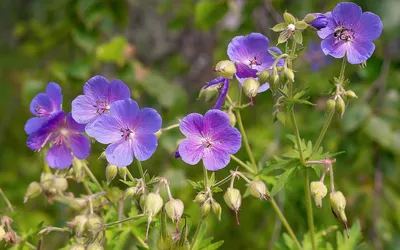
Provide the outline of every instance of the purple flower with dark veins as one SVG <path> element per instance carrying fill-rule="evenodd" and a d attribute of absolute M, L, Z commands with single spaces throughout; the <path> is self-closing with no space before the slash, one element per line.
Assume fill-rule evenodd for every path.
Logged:
<path fill-rule="evenodd" d="M 352 64 L 359 64 L 364 62 L 371 57 L 375 49 L 375 45 L 372 41 L 376 39 L 381 35 L 383 27 L 381 19 L 376 15 L 370 12 L 362 12 L 362 9 L 356 4 L 349 2 L 342 2 L 337 5 L 332 12 L 329 12 L 325 14 L 328 19 L 328 26 L 317 32 L 320 38 L 324 39 L 320 44 L 325 55 L 330 55 L 336 58 L 342 58 L 347 55 L 347 61 Z"/>
<path fill-rule="evenodd" d="M 227 166 L 230 161 L 230 154 L 234 154 L 237 153 L 241 146 L 241 133 L 235 128 L 230 126 L 230 121 L 228 116 L 225 112 L 215 109 L 208 111 L 203 117 L 202 115 L 195 113 L 190 114 L 183 118 L 180 124 L 180 130 L 187 138 L 181 141 L 179 148 L 179 154 L 184 162 L 191 165 L 195 165 L 202 159 L 205 168 L 211 171 L 216 171 Z"/>
<path fill-rule="evenodd" d="M 48 121 L 54 114 L 61 110 L 62 98 L 61 89 L 59 85 L 53 82 L 49 82 L 46 88 L 46 93 L 40 93 L 34 97 L 35 98 L 31 101 L 30 108 L 31 113 L 36 116 L 31 118 L 26 122 L 24 129 L 27 134 L 30 134 L 40 129 L 44 123 Z"/>
<path fill-rule="evenodd" d="M 88 124 L 87 129 L 95 119 L 103 115 L 109 114 L 110 108 L 112 104 L 116 101 L 130 98 L 130 90 L 122 81 L 118 80 L 113 80 L 110 82 L 105 78 L 101 76 L 94 76 L 86 82 L 83 89 L 84 95 L 80 95 L 73 100 L 72 105 L 72 116 L 78 123 L 83 124 Z"/>
<path fill-rule="evenodd" d="M 241 84 L 249 77 L 257 78 L 257 73 L 263 71 L 268 70 L 273 63 L 275 59 L 268 50 L 275 52 L 278 54 L 282 53 L 279 48 L 275 47 L 269 47 L 269 41 L 267 37 L 259 33 L 252 33 L 246 36 L 238 36 L 232 39 L 233 40 L 229 43 L 227 53 L 231 61 L 235 63 L 236 69 L 236 76 L 238 80 Z M 259 87 L 258 93 L 263 92 L 269 89 L 269 85 L 270 84 L 266 83 Z M 277 66 L 282 66 L 284 62 L 283 60 L 278 62 Z"/>
<path fill-rule="evenodd" d="M 155 133 L 161 128 L 162 120 L 161 116 L 153 108 L 144 108 L 140 110 L 138 104 L 134 101 L 130 99 L 115 101 L 109 111 L 109 115 L 100 116 L 95 120 L 91 126 L 86 128 L 87 133 L 93 137 L 99 142 L 103 144 L 110 144 L 106 149 L 106 158 L 108 162 L 119 167 L 125 167 L 132 163 L 134 158 L 140 161 L 144 161 L 150 158 L 158 146 L 158 142 Z"/>
<path fill-rule="evenodd" d="M 52 144 L 46 156 L 46 161 L 51 168 L 62 169 L 69 167 L 72 163 L 73 157 L 80 159 L 84 159 L 89 156 L 91 144 L 88 138 L 81 134 L 84 130 L 84 125 L 75 122 L 70 112 L 67 116 L 64 111 L 59 111 L 38 130 L 28 136 L 27 145 L 31 150 L 40 150 L 48 144 Z"/>

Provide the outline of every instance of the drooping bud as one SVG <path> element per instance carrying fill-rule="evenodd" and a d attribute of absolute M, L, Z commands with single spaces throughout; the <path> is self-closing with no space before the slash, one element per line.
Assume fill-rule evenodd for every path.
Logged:
<path fill-rule="evenodd" d="M 336 111 L 342 118 L 345 112 L 345 106 L 346 106 L 344 101 L 341 97 L 338 97 L 337 101 L 336 99 Z"/>
<path fill-rule="evenodd" d="M 73 245 L 67 250 L 85 250 L 85 246 L 80 244 L 75 244 L 77 245 Z"/>
<path fill-rule="evenodd" d="M 74 172 L 75 176 L 79 182 L 82 181 L 85 176 L 85 171 L 83 169 L 83 162 L 80 160 L 76 158 L 74 158 L 72 164 L 72 168 Z M 104 153 L 105 155 L 105 152 Z"/>
<path fill-rule="evenodd" d="M 40 179 L 40 184 L 44 191 L 48 191 L 52 186 L 52 182 L 53 176 L 51 173 L 42 173 Z"/>
<path fill-rule="evenodd" d="M 218 62 L 215 68 L 215 72 L 216 72 L 221 76 L 225 78 L 231 78 L 235 73 L 236 75 L 236 69 L 235 64 L 231 61 L 227 60 L 223 60 L 223 61 Z"/>
<path fill-rule="evenodd" d="M 272 199 L 270 197 L 266 195 L 266 186 L 264 182 L 260 180 L 255 180 L 257 181 L 252 181 L 249 186 L 249 190 L 250 194 L 254 196 L 255 197 L 262 199 L 268 200 Z"/>
<path fill-rule="evenodd" d="M 147 194 L 145 194 L 141 196 L 139 200 L 139 204 L 142 210 L 143 211 L 144 211 L 146 199 L 147 199 Z"/>
<path fill-rule="evenodd" d="M 93 213 L 88 216 L 88 219 L 86 224 L 86 228 L 88 231 L 89 232 L 93 234 L 97 234 L 100 230 L 103 224 L 103 219 L 99 216 L 98 215 Z"/>
<path fill-rule="evenodd" d="M 201 192 L 197 194 L 195 198 L 194 202 L 197 202 L 201 204 L 205 202 L 207 199 L 207 195 L 205 193 Z"/>
<path fill-rule="evenodd" d="M 54 188 L 58 191 L 62 192 L 66 191 L 68 187 L 68 183 L 66 179 L 62 177 L 57 177 L 53 179 L 53 188 Z"/>
<path fill-rule="evenodd" d="M 251 77 L 251 78 L 246 79 L 243 84 L 243 89 L 245 94 L 250 98 L 255 97 L 257 94 L 258 90 L 260 86 L 260 84 L 258 81 Z"/>
<path fill-rule="evenodd" d="M 329 22 L 327 17 L 324 15 L 320 13 L 315 13 L 313 14 L 315 18 L 315 19 L 311 21 L 307 23 L 316 29 L 319 30 L 324 28 L 327 27 L 328 23 Z M 305 21 L 307 22 L 306 19 Z M 311 20 L 311 18 L 309 19 Z"/>
<path fill-rule="evenodd" d="M 118 168 L 118 173 L 120 177 L 124 180 L 126 180 L 127 171 L 128 171 L 127 167 L 121 167 L 123 168 Z"/>
<path fill-rule="evenodd" d="M 180 220 L 184 210 L 184 206 L 183 202 L 179 199 L 170 199 L 165 205 L 165 210 L 169 218 L 171 218 L 174 223 L 178 223 Z"/>
<path fill-rule="evenodd" d="M 284 73 L 287 78 L 288 79 L 293 82 L 294 82 L 294 75 L 293 70 L 292 70 L 289 68 L 285 68 L 284 71 Z"/>
<path fill-rule="evenodd" d="M 203 99 L 205 103 L 215 100 L 219 95 L 218 84 L 211 86 L 207 88 L 206 89 L 202 88 L 197 99 Z"/>
<path fill-rule="evenodd" d="M 234 113 L 233 114 L 232 110 L 229 110 L 225 112 L 227 113 L 230 120 L 230 126 L 234 127 L 236 123 L 236 117 Z"/>
<path fill-rule="evenodd" d="M 200 211 L 201 209 L 201 215 L 203 219 L 207 217 L 210 211 L 211 207 L 211 201 L 209 200 L 205 202 L 201 205 Z"/>
<path fill-rule="evenodd" d="M 322 207 L 322 200 L 327 194 L 327 188 L 322 181 L 312 181 L 310 185 L 311 195 L 314 197 L 315 201 L 317 207 L 320 208 Z"/>
<path fill-rule="evenodd" d="M 347 234 L 348 234 L 347 218 L 345 213 L 346 201 L 346 200 L 342 192 L 338 191 L 332 191 L 330 195 L 330 201 L 331 209 L 334 215 L 339 221 L 343 222 L 346 228 Z"/>
<path fill-rule="evenodd" d="M 89 244 L 86 249 L 87 250 L 104 250 L 103 246 L 99 243 L 98 242 L 94 242 L 90 244 Z"/>
<path fill-rule="evenodd" d="M 28 199 L 30 199 L 36 197 L 41 194 L 43 190 L 42 189 L 41 185 L 37 182 L 34 182 L 30 183 L 27 189 L 24 199 L 24 203 L 26 203 Z"/>
<path fill-rule="evenodd" d="M 135 196 L 137 193 L 137 188 L 135 187 L 130 187 L 125 190 L 124 199 L 126 199 L 126 198 Z"/>
<path fill-rule="evenodd" d="M 271 75 L 270 87 L 273 93 L 276 93 L 279 87 L 279 76 L 277 70 L 274 70 L 272 76 Z"/>
<path fill-rule="evenodd" d="M 265 84 L 263 83 L 269 82 L 270 74 L 271 73 L 267 70 L 268 71 L 262 71 L 258 76 L 258 80 L 260 84 Z"/>
<path fill-rule="evenodd" d="M 222 210 L 221 206 L 217 201 L 213 200 L 211 205 L 212 207 L 213 212 L 216 216 L 218 220 L 221 220 L 221 216 Z"/>
<path fill-rule="evenodd" d="M 81 236 L 84 231 L 86 230 L 86 226 L 88 219 L 85 215 L 78 215 L 71 221 L 67 223 L 68 226 L 75 229 L 77 235 L 80 236 Z"/>
<path fill-rule="evenodd" d="M 118 167 L 112 164 L 109 164 L 106 168 L 106 176 L 107 184 L 109 185 L 111 182 L 116 176 L 118 172 Z"/>
<path fill-rule="evenodd" d="M 163 200 L 161 196 L 157 193 L 153 192 L 148 194 L 146 200 L 145 198 L 144 207 L 144 213 L 150 215 L 154 216 L 158 214 L 162 208 L 163 204 Z"/>
<path fill-rule="evenodd" d="M 224 195 L 224 199 L 229 208 L 233 210 L 236 214 L 236 216 L 237 224 L 240 225 L 240 223 L 238 217 L 238 212 L 240 208 L 242 199 L 241 196 L 240 192 L 238 189 L 232 188 L 228 188 L 225 194 Z"/>
<path fill-rule="evenodd" d="M 330 99 L 327 101 L 326 108 L 326 112 L 330 113 L 331 112 L 335 109 L 336 102 L 332 99 Z"/>
<path fill-rule="evenodd" d="M 357 98 L 359 97 L 355 94 L 356 93 L 351 90 L 347 90 L 349 91 L 346 91 L 346 95 L 351 98 Z"/>

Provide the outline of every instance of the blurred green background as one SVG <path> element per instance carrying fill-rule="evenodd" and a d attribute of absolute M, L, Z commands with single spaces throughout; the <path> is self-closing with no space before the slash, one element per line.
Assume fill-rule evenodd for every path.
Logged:
<path fill-rule="evenodd" d="M 38 180 L 43 169 L 43 160 L 39 154 L 31 151 L 25 146 L 26 135 L 23 129 L 26 120 L 30 117 L 29 102 L 38 92 L 44 92 L 46 84 L 52 80 L 62 87 L 64 97 L 63 110 L 69 110 L 73 99 L 82 92 L 83 84 L 92 76 L 98 74 L 123 80 L 132 89 L 132 97 L 143 107 L 147 106 L 157 109 L 163 116 L 163 127 L 177 123 L 177 119 L 191 112 L 203 113 L 214 104 L 196 100 L 201 87 L 215 76 L 212 70 L 216 62 L 227 58 L 226 47 L 234 36 L 260 32 L 269 37 L 273 46 L 278 36 L 269 29 L 282 20 L 282 13 L 286 10 L 301 19 L 308 13 L 331 11 L 339 1 L 297 0 L 290 1 L 224 0 L 56 0 L 1 0 L 0 5 L 0 160 L 0 187 L 8 197 L 16 210 L 14 225 L 19 232 L 26 232 L 42 221 L 47 225 L 62 226 L 76 214 L 67 207 L 59 203 L 49 204 L 42 196 L 23 204 L 23 198 L 28 184 Z M 361 226 L 363 241 L 359 249 L 400 249 L 400 141 L 400 37 L 398 31 L 400 27 L 400 0 L 361 1 L 354 1 L 364 9 L 378 14 L 384 23 L 383 35 L 375 42 L 376 50 L 365 69 L 353 64 L 347 67 L 346 75 L 351 81 L 349 88 L 356 92 L 360 99 L 351 101 L 342 120 L 336 116 L 323 143 L 324 148 L 331 152 L 347 151 L 337 157 L 335 177 L 336 187 L 346 195 L 348 203 L 346 210 L 350 226 L 358 220 Z M 250 198 L 245 198 L 240 212 L 241 226 L 236 226 L 234 216 L 223 202 L 222 195 L 218 193 L 217 198 L 223 207 L 222 221 L 218 222 L 213 215 L 207 219 L 208 235 L 225 242 L 221 249 L 285 249 L 282 238 L 283 228 L 269 204 Z M 296 84 L 301 88 L 309 87 L 310 100 L 318 106 L 297 106 L 296 112 L 302 137 L 315 142 L 325 118 L 324 108 L 330 87 L 329 80 L 338 75 L 341 60 L 334 60 L 317 71 L 311 69 L 306 50 L 296 62 Z M 153 175 L 165 175 L 170 178 L 173 194 L 183 201 L 194 225 L 198 223 L 199 206 L 192 202 L 196 193 L 186 180 L 202 180 L 201 166 L 189 166 L 173 158 L 178 139 L 183 138 L 177 129 L 161 135 L 157 152 L 142 165 Z M 291 149 L 292 143 L 285 137 L 291 129 L 272 121 L 273 97 L 269 91 L 256 96 L 254 107 L 243 112 L 244 124 L 257 160 L 264 162 Z M 276 198 L 297 235 L 301 240 L 307 231 L 307 223 L 302 175 L 298 174 Z M 332 215 L 327 200 L 321 210 L 314 207 L 314 219 L 318 232 L 336 224 L 342 231 L 342 226 Z M 99 179 L 104 180 L 106 162 L 97 158 L 105 146 L 97 143 L 93 147 L 89 161 L 91 169 Z M 68 240 L 64 234 L 53 233 L 46 238 L 52 242 L 47 249 L 56 249 L 65 245 Z M 217 179 L 223 179 L 236 165 L 232 162 L 227 168 L 216 173 Z M 313 32 L 307 31 L 304 45 L 313 40 L 319 43 L 319 37 Z M 84 191 L 79 184 L 70 182 L 70 191 L 77 193 Z M 273 172 L 267 179 L 270 188 L 279 172 Z M 335 231 L 323 237 L 335 245 Z M 0 214 L 7 214 L 6 204 L 0 199 Z M 248 160 L 243 148 L 238 154 L 239 159 Z M 131 172 L 138 177 L 138 171 L 132 165 Z M 124 187 L 115 180 L 112 185 Z M 125 249 L 134 249 L 130 243 Z M 240 185 L 244 191 L 244 183 L 240 180 Z"/>

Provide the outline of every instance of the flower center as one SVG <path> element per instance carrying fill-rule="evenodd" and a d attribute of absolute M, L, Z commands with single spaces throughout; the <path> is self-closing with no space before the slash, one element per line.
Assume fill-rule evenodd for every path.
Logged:
<path fill-rule="evenodd" d="M 207 138 L 204 138 L 202 141 L 202 145 L 206 148 L 211 148 L 212 146 L 211 140 Z"/>
<path fill-rule="evenodd" d="M 262 64 L 258 61 L 257 60 L 256 56 L 254 56 L 254 59 L 249 59 L 249 66 L 251 69 L 253 65 L 256 65 L 257 66 Z"/>
<path fill-rule="evenodd" d="M 50 113 L 40 105 L 38 103 L 35 107 L 35 111 L 39 117 L 42 116 L 47 115 Z"/>
<path fill-rule="evenodd" d="M 95 107 L 97 109 L 96 112 L 97 113 L 100 115 L 105 114 L 103 113 L 107 113 L 108 114 L 110 109 L 110 105 L 106 102 L 108 101 L 103 100 L 99 100 L 92 106 Z"/>
<path fill-rule="evenodd" d="M 295 25 L 293 24 L 289 24 L 288 26 L 288 30 L 292 32 L 295 31 Z"/>
<path fill-rule="evenodd" d="M 134 131 L 130 130 L 132 129 L 126 128 L 121 128 L 120 130 L 122 134 L 121 133 L 121 138 L 122 136 L 125 140 L 132 139 L 136 136 L 135 135 Z"/>
<path fill-rule="evenodd" d="M 348 29 L 342 26 L 338 26 L 335 30 L 333 34 L 334 37 L 339 41 L 339 40 L 344 41 L 346 42 L 351 41 L 355 38 L 355 31 L 352 29 Z"/>

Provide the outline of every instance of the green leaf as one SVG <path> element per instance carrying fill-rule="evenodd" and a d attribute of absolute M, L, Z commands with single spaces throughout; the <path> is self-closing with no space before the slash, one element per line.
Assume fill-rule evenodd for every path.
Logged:
<path fill-rule="evenodd" d="M 223 245 L 224 241 L 222 240 L 217 242 L 216 242 L 210 245 L 205 248 L 202 249 L 209 250 L 215 250 L 219 248 Z"/>
<path fill-rule="evenodd" d="M 296 18 L 291 14 L 287 12 L 285 12 L 283 16 L 285 21 L 286 21 L 287 24 L 294 24 L 296 22 Z"/>
<path fill-rule="evenodd" d="M 121 36 L 115 36 L 112 40 L 107 43 L 99 45 L 96 49 L 96 58 L 101 61 L 106 62 L 112 62 L 116 63 L 125 61 L 124 60 L 124 52 L 125 48 L 128 43 L 128 42 L 125 37 Z"/>
<path fill-rule="evenodd" d="M 362 238 L 362 235 L 359 221 L 356 221 L 349 230 L 350 238 L 348 238 L 345 231 L 341 232 L 343 233 L 337 232 L 336 236 L 337 244 L 337 249 L 346 250 L 352 250 L 357 248 L 361 242 Z"/>
<path fill-rule="evenodd" d="M 228 10 L 228 6 L 226 1 L 208 0 L 201 0 L 196 4 L 194 13 L 196 26 L 204 30 L 208 30 L 215 26 L 218 21 L 223 17 Z"/>
<path fill-rule="evenodd" d="M 295 40 L 298 44 L 302 44 L 303 42 L 303 37 L 301 32 L 299 31 L 295 31 L 293 36 Z"/>
<path fill-rule="evenodd" d="M 190 180 L 187 181 L 192 185 L 195 190 L 200 191 L 203 189 L 203 185 L 201 183 L 192 181 Z"/>
<path fill-rule="evenodd" d="M 272 50 L 268 50 L 269 53 L 275 58 L 279 56 L 281 55 L 276 52 Z"/>
<path fill-rule="evenodd" d="M 289 25 L 285 22 L 281 22 L 283 23 L 280 23 L 276 25 L 272 28 L 270 29 L 273 30 L 275 32 L 280 32 L 286 30 L 287 30 L 288 26 Z"/>
<path fill-rule="evenodd" d="M 302 21 L 297 21 L 295 25 L 296 29 L 299 30 L 303 30 L 307 28 L 308 26 L 308 24 L 306 22 Z"/>
<path fill-rule="evenodd" d="M 278 38 L 278 44 L 285 43 L 288 39 L 287 35 L 285 34 L 280 34 L 280 36 Z"/>
<path fill-rule="evenodd" d="M 290 169 L 289 169 L 279 176 L 279 177 L 276 184 L 274 186 L 271 191 L 271 196 L 273 196 L 279 192 L 279 191 L 285 187 L 288 182 L 295 172 L 295 171 L 297 168 L 298 167 L 294 167 Z"/>
<path fill-rule="evenodd" d="M 285 113 L 283 112 L 278 112 L 276 115 L 277 120 L 284 125 L 286 124 L 285 121 Z"/>

